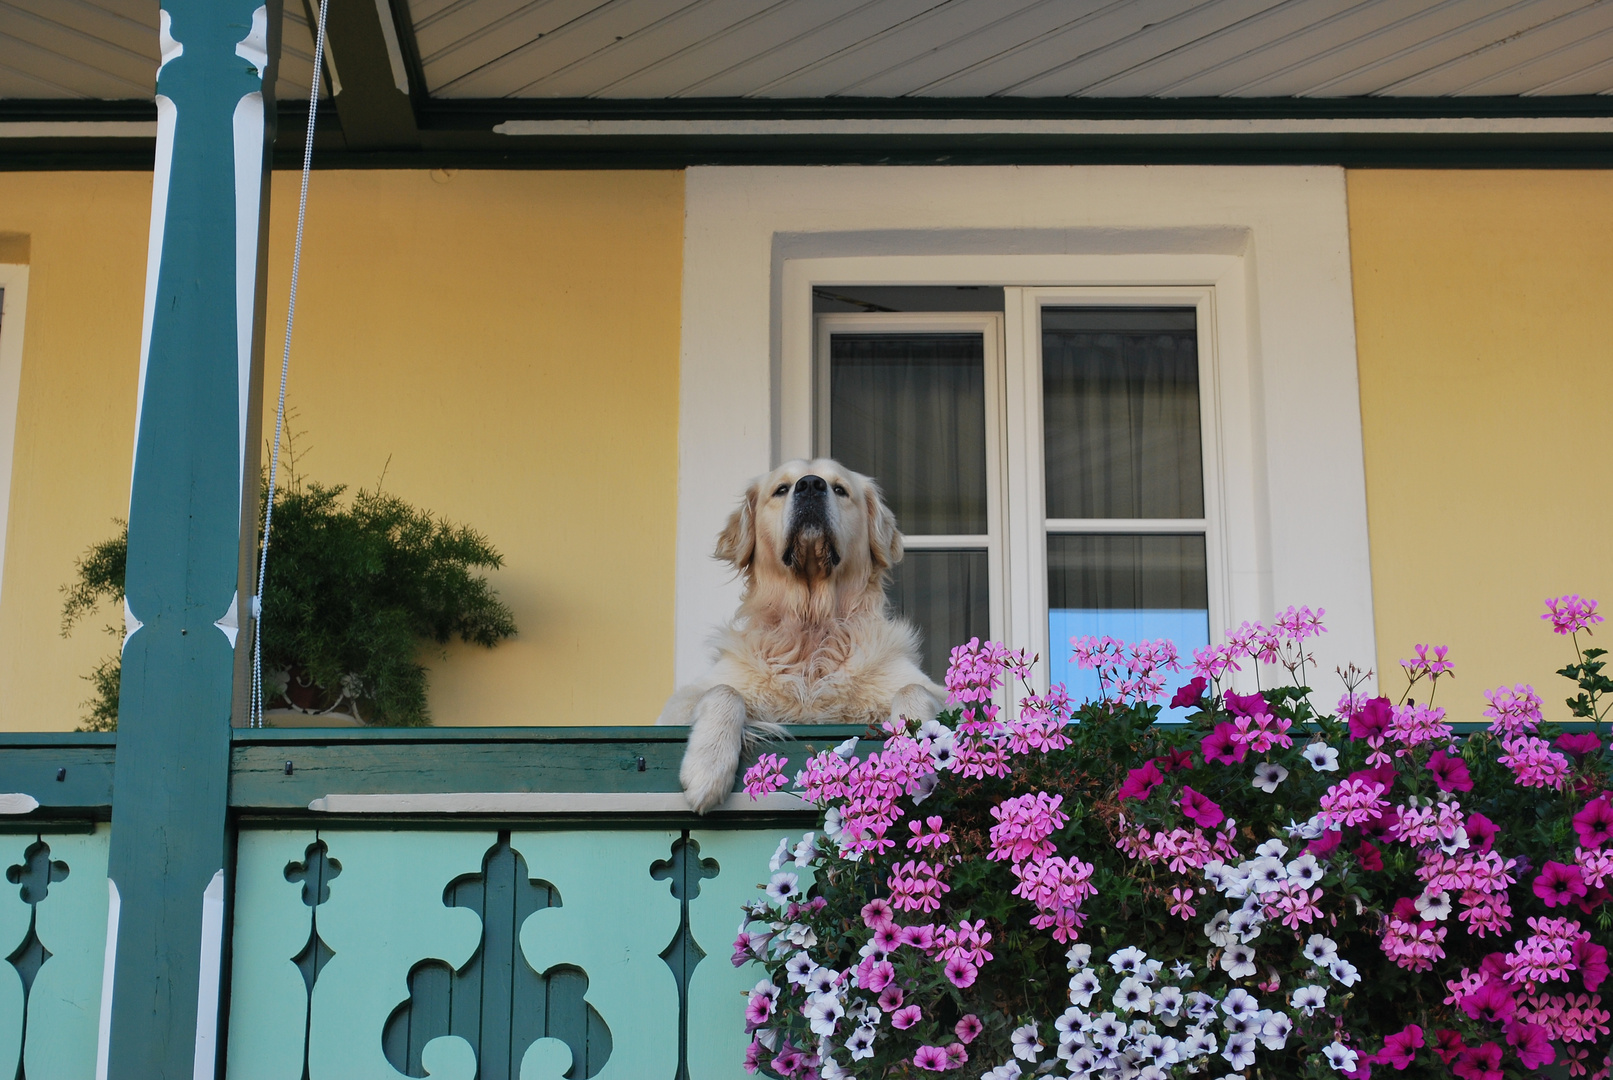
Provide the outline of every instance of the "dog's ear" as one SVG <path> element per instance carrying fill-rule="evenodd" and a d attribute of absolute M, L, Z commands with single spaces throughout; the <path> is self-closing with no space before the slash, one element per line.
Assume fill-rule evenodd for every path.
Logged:
<path fill-rule="evenodd" d="M 870 479 L 864 479 L 864 494 L 866 513 L 868 519 L 872 567 L 876 573 L 894 566 L 902 560 L 904 551 L 903 538 L 894 515 L 884 502 L 877 483 Z"/>
<path fill-rule="evenodd" d="M 743 497 L 739 507 L 733 512 L 717 540 L 715 557 L 731 564 L 738 570 L 748 570 L 754 561 L 755 549 L 754 519 L 762 478 L 753 482 Z"/>

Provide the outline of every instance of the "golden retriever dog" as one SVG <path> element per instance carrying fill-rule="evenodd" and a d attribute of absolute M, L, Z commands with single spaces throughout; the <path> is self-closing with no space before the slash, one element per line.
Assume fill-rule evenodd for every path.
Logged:
<path fill-rule="evenodd" d="M 701 814 L 729 795 L 745 744 L 786 724 L 877 723 L 900 716 L 921 723 L 936 716 L 946 691 L 929 680 L 918 666 L 918 636 L 911 626 L 890 616 L 884 589 L 887 573 L 903 556 L 902 536 L 874 481 L 827 459 L 790 461 L 753 482 L 717 540 L 715 555 L 743 576 L 744 592 L 737 616 L 715 637 L 716 663 L 708 676 L 674 693 L 657 723 L 692 727 L 679 778 L 689 805 Z"/>

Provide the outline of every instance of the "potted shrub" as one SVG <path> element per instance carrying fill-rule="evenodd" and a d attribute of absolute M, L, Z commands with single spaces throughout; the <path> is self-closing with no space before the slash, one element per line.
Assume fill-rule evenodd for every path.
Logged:
<path fill-rule="evenodd" d="M 344 500 L 345 488 L 293 479 L 275 495 L 272 546 L 264 592 L 262 628 L 265 709 L 268 723 L 354 723 L 401 726 L 429 725 L 426 670 L 418 658 L 422 648 L 457 639 L 490 648 L 515 633 L 514 616 L 479 572 L 500 567 L 504 559 L 476 530 L 441 520 L 380 489 L 360 489 Z M 128 527 L 121 521 L 119 534 L 91 547 L 76 565 L 76 581 L 64 587 L 63 634 L 107 600 L 122 604 Z M 83 723 L 86 730 L 113 730 L 116 726 L 120 655 L 105 658 L 87 677 L 93 688 Z M 121 627 L 109 626 L 108 632 L 120 637 Z"/>

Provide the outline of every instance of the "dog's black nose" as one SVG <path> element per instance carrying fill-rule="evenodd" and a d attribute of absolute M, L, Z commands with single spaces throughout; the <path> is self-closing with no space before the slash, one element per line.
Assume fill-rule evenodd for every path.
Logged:
<path fill-rule="evenodd" d="M 827 492 L 827 482 L 820 476 L 813 474 L 807 474 L 799 479 L 793 487 L 797 494 L 809 495 L 821 495 Z"/>

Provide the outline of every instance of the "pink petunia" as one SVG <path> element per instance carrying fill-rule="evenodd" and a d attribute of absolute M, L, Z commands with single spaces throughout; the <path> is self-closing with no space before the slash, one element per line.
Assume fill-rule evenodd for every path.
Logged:
<path fill-rule="evenodd" d="M 945 964 L 944 972 L 947 978 L 958 988 L 965 989 L 973 985 L 978 976 L 978 968 L 973 963 L 960 957 L 954 957 Z"/>
<path fill-rule="evenodd" d="M 975 1014 L 966 1014 L 957 1023 L 953 1029 L 961 1042 L 967 1044 L 972 1042 L 983 1031 L 983 1025 Z"/>
<path fill-rule="evenodd" d="M 1502 1051 L 1499 1045 L 1493 1042 L 1486 1042 L 1480 1046 L 1465 1049 L 1456 1058 L 1451 1067 L 1453 1072 L 1464 1080 L 1502 1080 L 1503 1074 L 1501 1067 Z"/>
<path fill-rule="evenodd" d="M 1461 998 L 1458 1004 L 1471 1018 L 1489 1023 L 1503 1023 L 1511 1019 L 1516 1013 L 1517 1003 L 1513 995 L 1499 979 L 1490 979 L 1476 991 Z"/>
<path fill-rule="evenodd" d="M 1197 676 L 1175 691 L 1170 703 L 1173 708 L 1186 708 L 1198 705 L 1206 692 L 1208 685 L 1207 680 L 1201 676 Z"/>
<path fill-rule="evenodd" d="M 1599 849 L 1613 837 L 1613 801 L 1609 800 L 1608 794 L 1604 793 L 1588 803 L 1573 817 L 1573 826 L 1579 838 L 1581 846 L 1587 849 Z"/>
<path fill-rule="evenodd" d="M 1387 1036 L 1383 1048 L 1369 1059 L 1375 1064 L 1390 1064 L 1397 1070 L 1403 1071 L 1412 1064 L 1416 1056 L 1415 1051 L 1425 1045 L 1423 1031 L 1420 1026 L 1414 1024 L 1408 1026 L 1400 1032 Z"/>
<path fill-rule="evenodd" d="M 923 1045 L 914 1052 L 913 1063 L 917 1068 L 929 1071 L 944 1071 L 952 1067 L 949 1063 L 945 1050 L 939 1047 Z"/>
<path fill-rule="evenodd" d="M 1198 825 L 1205 828 L 1213 828 L 1225 819 L 1225 814 L 1219 806 L 1207 797 L 1185 785 L 1181 790 L 1180 807 L 1184 815 Z"/>
<path fill-rule="evenodd" d="M 891 1024 L 899 1030 L 906 1030 L 919 1022 L 922 1017 L 922 1009 L 917 1005 L 911 1005 L 896 1010 L 891 1017 Z"/>
<path fill-rule="evenodd" d="M 1350 716 L 1350 737 L 1355 740 L 1378 737 L 1383 737 L 1393 717 L 1393 705 L 1387 697 L 1377 697 L 1369 700 L 1355 713 Z"/>
<path fill-rule="evenodd" d="M 1578 897 L 1584 897 L 1588 891 L 1579 867 L 1549 860 L 1533 884 L 1533 892 L 1543 900 L 1548 908 L 1566 904 Z"/>
<path fill-rule="evenodd" d="M 1514 1047 L 1521 1063 L 1526 1069 L 1536 1069 L 1555 1061 L 1555 1054 L 1547 1029 L 1539 1024 L 1515 1022 L 1506 1025 L 1504 1030 L 1507 1042 Z"/>
<path fill-rule="evenodd" d="M 1609 973 L 1608 952 L 1603 946 L 1586 941 L 1579 941 L 1575 948 L 1575 965 L 1580 972 L 1586 990 L 1594 993 L 1606 979 Z"/>
<path fill-rule="evenodd" d="M 1228 765 L 1241 762 L 1247 757 L 1248 745 L 1233 738 L 1237 732 L 1235 725 L 1229 722 L 1221 722 L 1203 739 L 1200 748 L 1206 762 Z"/>
<path fill-rule="evenodd" d="M 1449 755 L 1443 750 L 1436 750 L 1430 756 L 1427 767 L 1434 775 L 1436 785 L 1440 791 L 1472 791 L 1473 783 L 1468 768 L 1460 756 Z"/>
<path fill-rule="evenodd" d="M 962 1042 L 955 1042 L 944 1047 L 949 1068 L 959 1068 L 968 1061 L 968 1053 Z"/>
<path fill-rule="evenodd" d="M 1162 773 L 1168 773 L 1180 770 L 1192 770 L 1195 764 L 1194 754 L 1190 750 L 1174 749 L 1153 760 Z"/>
<path fill-rule="evenodd" d="M 1436 1032 L 1436 1043 L 1432 1049 L 1435 1055 L 1448 1065 L 1460 1054 L 1466 1049 L 1459 1032 L 1449 1029 L 1442 1029 Z"/>
<path fill-rule="evenodd" d="M 1119 800 L 1135 799 L 1140 800 L 1146 799 L 1155 787 L 1163 781 L 1163 775 L 1152 760 L 1139 768 L 1131 770 L 1120 788 L 1117 796 Z"/>
<path fill-rule="evenodd" d="M 1562 734 L 1556 741 L 1555 745 L 1558 749 L 1578 759 L 1590 754 L 1598 753 L 1602 748 L 1601 741 L 1595 733 Z"/>
<path fill-rule="evenodd" d="M 1364 839 L 1357 847 L 1354 852 L 1361 869 L 1368 872 L 1375 872 L 1383 870 L 1384 865 L 1380 851 L 1377 846 Z"/>
<path fill-rule="evenodd" d="M 885 988 L 878 997 L 878 1003 L 881 1010 L 888 1013 L 893 1012 L 902 1006 L 904 994 L 901 988 L 893 985 Z"/>
<path fill-rule="evenodd" d="M 1494 823 L 1482 814 L 1475 812 L 1467 816 L 1465 826 L 1471 848 L 1477 852 L 1488 852 L 1491 848 L 1498 831 Z"/>
<path fill-rule="evenodd" d="M 1260 694 L 1241 695 L 1228 691 L 1224 696 L 1226 706 L 1229 712 L 1236 716 L 1258 716 L 1269 712 L 1265 698 Z"/>
<path fill-rule="evenodd" d="M 883 898 L 875 898 L 863 906 L 860 913 L 865 925 L 872 929 L 876 929 L 892 922 L 894 914 L 891 904 Z"/>

